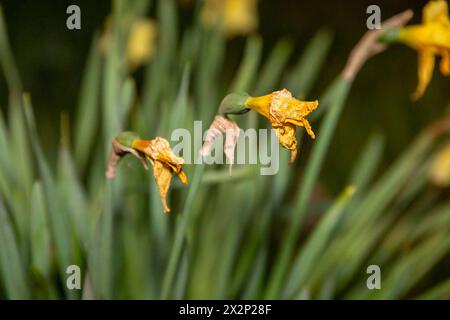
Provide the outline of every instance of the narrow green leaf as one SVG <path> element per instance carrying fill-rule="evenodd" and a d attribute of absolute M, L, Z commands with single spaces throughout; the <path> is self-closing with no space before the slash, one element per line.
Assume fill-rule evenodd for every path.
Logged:
<path fill-rule="evenodd" d="M 302 98 L 306 98 L 306 94 L 309 92 L 317 77 L 319 70 L 323 64 L 332 42 L 332 34 L 330 30 L 326 29 L 322 29 L 317 32 L 309 43 L 303 54 L 286 81 L 286 87 L 296 96 Z"/>
<path fill-rule="evenodd" d="M 48 216 L 43 187 L 40 182 L 36 182 L 33 186 L 31 198 L 32 207 L 30 220 L 31 232 L 30 242 L 31 254 L 31 266 L 39 275 L 45 279 L 49 279 L 51 268 L 52 259 L 51 250 L 51 237 L 50 228 L 47 217 Z"/>
<path fill-rule="evenodd" d="M 81 86 L 80 98 L 76 114 L 75 127 L 75 157 L 78 169 L 80 167 L 80 172 L 84 172 L 93 143 L 98 121 L 100 89 L 101 67 L 101 56 L 97 34 L 92 41 L 90 52 L 89 51 L 88 60 L 84 71 Z"/>
<path fill-rule="evenodd" d="M 173 77 L 174 58 L 177 51 L 177 12 L 174 0 L 158 0 L 157 5 L 158 31 L 159 29 L 157 48 L 156 54 L 152 62 L 146 69 L 145 79 L 142 103 L 142 114 L 140 118 L 139 131 L 146 135 L 154 136 L 158 122 L 155 116 L 161 109 L 159 105 L 160 99 L 169 93 L 172 88 L 171 84 Z"/>
<path fill-rule="evenodd" d="M 113 247 L 113 202 L 112 195 L 115 181 L 106 183 L 101 214 L 95 228 L 95 234 L 89 247 L 90 249 L 88 255 L 89 262 L 88 262 L 92 277 L 92 284 L 95 298 L 100 299 L 111 299 L 114 297 L 113 282 L 113 257 L 112 253 Z"/>
<path fill-rule="evenodd" d="M 309 199 L 321 169 L 328 147 L 331 142 L 332 136 L 336 126 L 352 82 L 340 78 L 338 87 L 333 105 L 327 114 L 319 130 L 317 140 L 314 145 L 312 152 L 305 169 L 305 175 L 298 193 L 295 197 L 294 207 L 292 213 L 291 222 L 281 244 L 281 250 L 276 256 L 274 270 L 272 271 L 265 297 L 269 299 L 277 296 L 281 288 L 287 267 L 291 258 L 298 232 L 305 214 Z"/>
<path fill-rule="evenodd" d="M 3 205 L 2 199 L 0 197 L 0 259 L 2 275 L 7 295 L 9 299 L 30 299 L 28 281 L 25 270 L 26 268 L 20 257 L 19 248 L 13 227 L 8 217 L 8 215 Z"/>
<path fill-rule="evenodd" d="M 285 67 L 292 52 L 293 47 L 291 42 L 287 39 L 283 39 L 278 41 L 274 48 L 273 48 L 262 69 L 258 78 L 256 86 L 254 91 L 254 95 L 262 95 L 267 93 L 273 91 L 274 87 L 279 80 L 282 73 Z"/>
<path fill-rule="evenodd" d="M 347 187 L 327 211 L 322 219 L 312 233 L 294 261 L 290 274 L 286 282 L 287 284 L 284 295 L 286 297 L 292 297 L 305 281 L 316 263 L 317 259 L 324 250 L 332 235 L 333 230 L 335 229 L 340 220 L 346 205 L 355 191 L 354 187 Z"/>
<path fill-rule="evenodd" d="M 172 131 L 178 128 L 182 127 L 183 120 L 184 120 L 187 112 L 189 93 L 190 79 L 191 69 L 190 64 L 186 64 L 183 73 L 181 81 L 173 108 L 171 110 L 171 114 L 169 130 L 167 133 L 168 135 L 172 133 Z"/>
<path fill-rule="evenodd" d="M 4 150 L 0 156 L 0 193 L 6 201 L 11 198 L 10 194 L 11 182 L 14 180 L 11 176 L 13 164 L 13 160 L 11 156 L 9 141 L 9 134 L 8 129 L 4 121 L 3 114 L 0 109 L 0 150 Z"/>
<path fill-rule="evenodd" d="M 389 271 L 387 269 L 388 274 L 383 282 L 384 288 L 373 295 L 374 297 L 378 297 L 382 299 L 400 299 L 430 270 L 450 249 L 450 238 L 448 233 L 440 233 L 431 236 L 428 240 L 422 243 L 405 257 L 396 261 L 395 265 L 391 267 Z"/>
<path fill-rule="evenodd" d="M 37 136 L 35 125 L 34 117 L 29 96 L 24 95 L 24 110 L 27 121 L 29 136 L 37 162 L 39 172 L 43 186 L 47 206 L 49 215 L 48 217 L 52 234 L 52 238 L 55 244 L 58 269 L 61 279 L 66 280 L 66 268 L 70 265 L 77 264 L 74 254 L 73 247 L 71 242 L 72 238 L 69 220 L 67 213 L 60 210 L 61 206 L 58 197 L 54 196 L 58 194 L 56 187 L 50 168 L 43 154 L 41 146 Z M 66 288 L 66 291 L 69 297 L 75 297 L 76 293 Z"/>
<path fill-rule="evenodd" d="M 266 248 L 262 248 L 255 261 L 253 270 L 250 274 L 250 278 L 243 294 L 242 299 L 254 299 L 259 298 L 259 294 L 263 288 L 265 266 L 267 262 L 267 255 Z"/>
<path fill-rule="evenodd" d="M 178 219 L 175 232 L 174 241 L 171 249 L 167 268 L 164 276 L 161 299 L 165 299 L 170 298 L 174 283 L 174 278 L 178 268 L 179 268 L 179 262 L 181 257 L 182 249 L 185 238 L 188 225 L 192 212 L 192 206 L 199 188 L 204 171 L 204 164 L 196 166 L 193 179 L 190 183 L 188 194 L 181 215 Z"/>
<path fill-rule="evenodd" d="M 19 73 L 10 47 L 9 42 L 2 6 L 0 6 L 0 63 L 5 75 L 6 80 L 12 99 L 19 101 L 22 93 L 22 85 L 20 79 Z"/>
<path fill-rule="evenodd" d="M 250 89 L 250 85 L 255 77 L 260 60 L 262 45 L 262 39 L 258 36 L 253 36 L 248 39 L 245 51 L 244 56 L 240 65 L 237 73 L 231 85 L 230 92 L 245 92 Z"/>
<path fill-rule="evenodd" d="M 87 250 L 89 241 L 88 228 L 88 217 L 89 211 L 86 196 L 76 171 L 72 157 L 67 147 L 63 145 L 60 150 L 59 155 L 58 189 L 59 189 L 63 202 L 63 206 L 69 215 L 76 242 L 80 244 L 80 246 Z"/>
<path fill-rule="evenodd" d="M 450 298 L 450 279 L 445 280 L 439 283 L 434 287 L 422 294 L 416 299 L 421 300 L 449 300 Z"/>

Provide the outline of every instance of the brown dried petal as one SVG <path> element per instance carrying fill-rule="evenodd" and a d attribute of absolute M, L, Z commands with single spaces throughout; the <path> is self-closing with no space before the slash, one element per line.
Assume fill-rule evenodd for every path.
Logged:
<path fill-rule="evenodd" d="M 170 209 L 167 204 L 167 195 L 170 185 L 172 177 L 172 173 L 171 170 L 159 161 L 154 161 L 153 165 L 154 177 L 159 191 L 164 213 L 170 212 Z"/>
<path fill-rule="evenodd" d="M 119 161 L 122 157 L 128 153 L 130 153 L 136 157 L 136 158 L 140 159 L 145 169 L 148 170 L 148 166 L 147 162 L 145 158 L 142 154 L 135 150 L 131 148 L 126 147 L 122 145 L 114 139 L 112 142 L 112 147 L 109 158 L 108 162 L 108 166 L 107 170 L 105 174 L 106 178 L 111 179 L 115 178 L 116 167 Z"/>
<path fill-rule="evenodd" d="M 238 140 L 239 134 L 239 127 L 235 122 L 224 117 L 217 114 L 209 129 L 203 145 L 200 151 L 200 155 L 203 156 L 209 155 L 212 147 L 217 136 L 224 133 L 226 134 L 225 138 L 225 142 L 224 151 L 227 159 L 230 165 L 229 170 L 230 176 L 231 174 L 232 166 L 234 162 L 234 151 Z"/>

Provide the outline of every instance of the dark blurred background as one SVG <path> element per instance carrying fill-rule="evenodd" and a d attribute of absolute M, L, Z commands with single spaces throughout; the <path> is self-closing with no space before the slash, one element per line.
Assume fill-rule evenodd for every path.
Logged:
<path fill-rule="evenodd" d="M 72 114 L 77 104 L 81 77 L 93 34 L 96 30 L 100 30 L 110 10 L 110 1 L 104 0 L 61 1 L 13 0 L 2 0 L 2 4 L 6 17 L 11 43 L 25 89 L 31 93 L 41 136 L 47 140 L 46 147 L 51 151 L 58 142 L 58 136 L 60 112 L 64 110 Z M 327 158 L 324 175 L 330 189 L 341 188 L 355 160 L 355 151 L 360 150 L 371 134 L 378 130 L 386 136 L 386 147 L 383 164 L 389 164 L 424 126 L 445 114 L 450 100 L 450 80 L 443 77 L 437 68 L 431 83 L 422 99 L 415 103 L 411 102 L 410 95 L 416 87 L 417 56 L 415 51 L 403 46 L 393 46 L 386 52 L 369 61 L 362 70 L 356 80 Z M 298 1 L 292 0 L 259 0 L 260 29 L 264 42 L 264 55 L 268 53 L 275 42 L 282 37 L 289 36 L 295 43 L 295 50 L 291 63 L 295 62 L 308 41 L 320 27 L 328 27 L 334 31 L 334 41 L 324 69 L 309 98 L 316 99 L 344 67 L 349 51 L 366 30 L 366 7 L 372 4 L 380 5 L 383 20 L 408 8 L 415 11 L 414 23 L 420 22 L 422 8 L 426 1 L 398 0 L 317 1 L 311 0 Z M 66 27 L 66 7 L 71 4 L 80 5 L 82 14 L 82 31 L 69 31 Z M 243 37 L 233 39 L 228 46 L 227 68 L 234 70 L 238 64 L 244 43 Z M 4 110 L 7 103 L 7 93 L 3 77 L 0 81 L 0 104 Z M 188 21 L 193 10 L 188 6 L 180 6 L 182 21 Z"/>

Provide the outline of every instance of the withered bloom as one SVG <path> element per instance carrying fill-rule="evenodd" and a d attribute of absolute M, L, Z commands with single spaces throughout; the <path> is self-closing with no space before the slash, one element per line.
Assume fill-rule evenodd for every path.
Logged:
<path fill-rule="evenodd" d="M 318 107 L 318 101 L 301 101 L 293 97 L 291 93 L 286 88 L 260 97 L 250 97 L 246 99 L 245 106 L 259 113 L 269 120 L 279 139 L 280 144 L 285 148 L 291 151 L 290 164 L 295 160 L 297 153 L 297 142 L 295 134 L 297 126 L 303 126 L 312 139 L 315 139 L 315 135 L 306 117 Z"/>
<path fill-rule="evenodd" d="M 152 162 L 154 176 L 160 195 L 164 212 L 166 213 L 171 212 L 166 201 L 168 190 L 169 189 L 173 173 L 177 174 L 183 184 L 187 184 L 188 180 L 181 166 L 184 162 L 183 159 L 174 155 L 167 140 L 160 137 L 150 140 L 142 140 L 135 132 L 123 132 L 112 141 L 112 149 L 108 164 L 108 169 L 105 176 L 109 179 L 115 178 L 115 169 L 119 160 L 125 155 L 129 153 L 141 160 L 145 169 L 148 169 L 148 161 Z"/>
<path fill-rule="evenodd" d="M 204 156 L 209 155 L 212 147 L 217 136 L 221 134 L 225 134 L 225 146 L 224 151 L 229 164 L 229 174 L 231 175 L 232 170 L 232 166 L 234 162 L 234 152 L 237 142 L 239 134 L 239 128 L 237 124 L 233 121 L 221 115 L 217 115 L 211 125 L 208 131 L 205 140 L 199 155 Z"/>
<path fill-rule="evenodd" d="M 214 121 L 211 127 L 216 129 L 220 132 L 225 132 L 225 128 L 231 129 L 238 126 L 232 121 L 225 117 L 230 114 L 242 114 L 252 110 L 260 114 L 269 120 L 278 137 L 280 144 L 285 148 L 291 151 L 290 164 L 294 161 L 297 155 L 296 126 L 303 126 L 313 140 L 315 135 L 306 117 L 318 107 L 318 101 L 301 101 L 293 97 L 290 91 L 283 89 L 263 96 L 253 97 L 245 93 L 230 93 L 223 99 L 219 108 L 219 114 Z M 209 138 L 205 143 L 206 147 L 212 144 L 209 140 L 213 141 L 218 134 L 211 133 Z M 230 141 L 226 146 L 232 145 Z M 232 149 L 234 151 L 235 142 Z"/>

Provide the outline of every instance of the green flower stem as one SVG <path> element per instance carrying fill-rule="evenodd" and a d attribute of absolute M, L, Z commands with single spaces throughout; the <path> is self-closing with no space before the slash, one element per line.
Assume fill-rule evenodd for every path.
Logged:
<path fill-rule="evenodd" d="M 379 36 L 378 41 L 382 43 L 389 44 L 397 43 L 398 42 L 399 36 L 400 28 L 390 28 L 385 31 Z"/>
<path fill-rule="evenodd" d="M 220 105 L 218 112 L 219 115 L 225 116 L 229 114 L 242 114 L 248 112 L 250 109 L 246 107 L 245 103 L 246 101 L 250 96 L 246 93 L 231 93 L 226 96 L 225 96 Z"/>
<path fill-rule="evenodd" d="M 265 297 L 267 299 L 274 299 L 279 295 L 287 269 L 290 263 L 294 248 L 301 225 L 306 213 L 307 205 L 323 164 L 327 150 L 332 138 L 335 128 L 352 84 L 351 81 L 340 78 L 338 81 L 338 86 L 331 106 L 327 113 L 319 131 L 317 142 L 314 146 L 311 157 L 305 169 L 305 175 L 299 193 L 297 193 L 294 203 L 294 207 L 292 211 L 292 219 L 287 232 L 281 243 L 281 250 L 276 259 L 275 265 L 270 278 Z"/>
<path fill-rule="evenodd" d="M 318 225 L 314 230 L 294 262 L 287 282 L 284 294 L 284 298 L 293 298 L 308 277 L 312 269 L 314 269 L 314 264 L 318 259 L 325 248 L 332 234 L 342 217 L 347 204 L 354 194 L 355 188 L 354 186 L 350 186 L 345 188 L 325 214 Z"/>
<path fill-rule="evenodd" d="M 118 142 L 122 145 L 129 148 L 132 148 L 132 144 L 134 140 L 139 139 L 140 139 L 139 135 L 137 133 L 130 131 L 124 131 L 126 132 L 121 132 L 116 138 L 117 142 Z"/>

